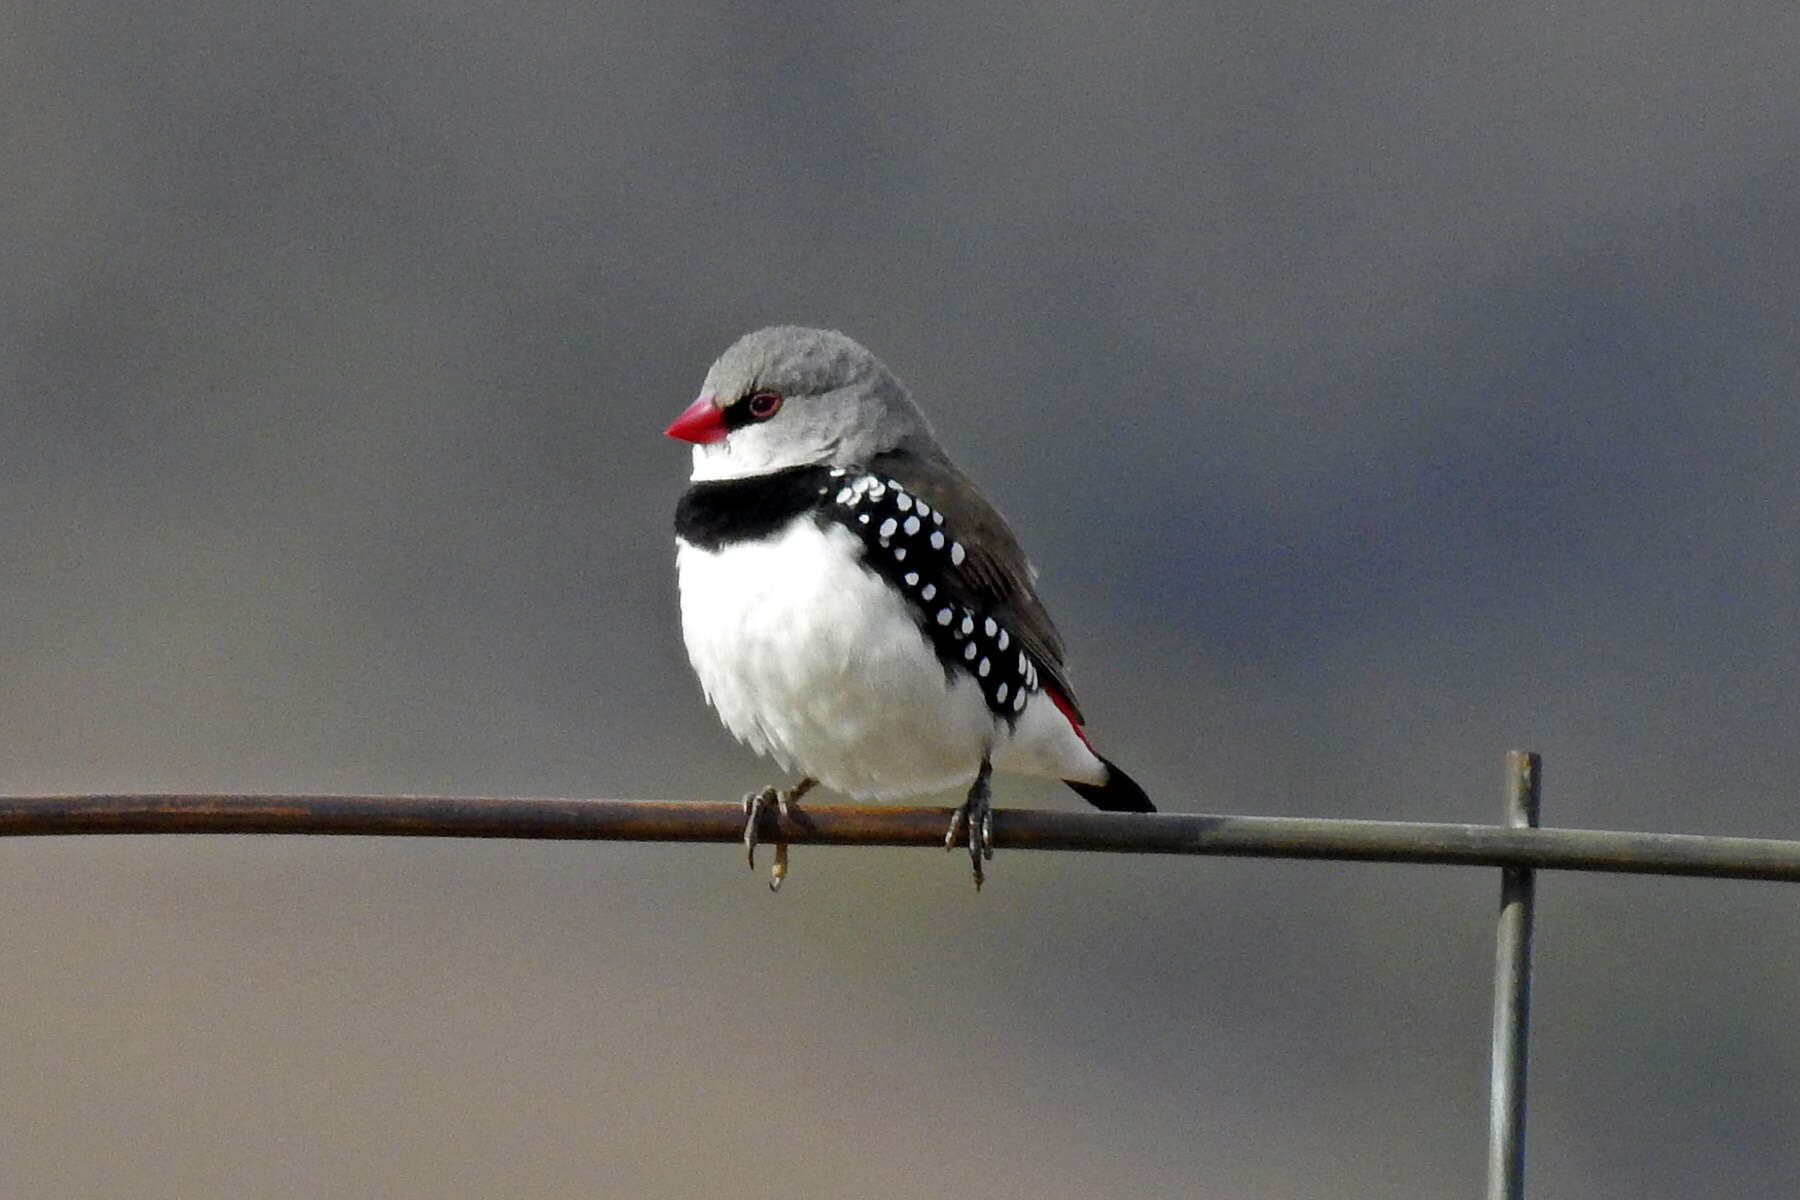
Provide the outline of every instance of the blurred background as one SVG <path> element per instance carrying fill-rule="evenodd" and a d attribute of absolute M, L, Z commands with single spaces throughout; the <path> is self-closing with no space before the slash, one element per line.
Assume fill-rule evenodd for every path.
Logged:
<path fill-rule="evenodd" d="M 678 639 L 670 522 L 689 458 L 659 434 L 734 336 L 776 320 L 841 327 L 889 361 L 1023 537 L 1066 635 L 1094 735 L 1169 810 L 1491 822 L 1509 747 L 1546 755 L 1545 824 L 1799 837 L 1800 11 L 1785 3 L 940 5 L 170 4 L 16 8 L 0 57 L 0 791 L 291 790 L 729 798 L 777 778 L 716 726 Z M 1483 1163 L 1494 872 L 1420 867 L 1000 854 L 979 896 L 962 855 L 801 848 L 778 898 L 730 847 L 258 838 L 86 838 L 0 844 L 0 1179 L 8 1196 L 1439 1197 L 1477 1195 Z M 1800 910 L 1779 885 L 1555 875 L 1541 879 L 1527 1180 L 1547 1197 L 1765 1197 L 1800 1193 Z M 1000 805 L 1080 806 L 1060 787 L 1005 779 Z"/>

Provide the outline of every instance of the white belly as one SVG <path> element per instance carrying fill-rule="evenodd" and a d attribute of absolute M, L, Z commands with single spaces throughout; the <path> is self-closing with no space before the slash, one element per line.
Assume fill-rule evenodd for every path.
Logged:
<path fill-rule="evenodd" d="M 709 551 L 679 542 L 677 555 L 684 635 L 691 662 L 711 703 L 733 735 L 778 762 L 858 799 L 886 799 L 968 785 L 996 737 L 996 724 L 974 682 L 959 677 L 952 683 L 902 600 L 883 580 L 857 564 L 861 546 L 848 531 L 802 518 L 774 537 Z"/>

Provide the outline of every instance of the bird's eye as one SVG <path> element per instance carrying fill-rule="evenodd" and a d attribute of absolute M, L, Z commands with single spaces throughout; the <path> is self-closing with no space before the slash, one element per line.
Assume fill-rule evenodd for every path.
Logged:
<path fill-rule="evenodd" d="M 761 391 L 751 395 L 747 402 L 747 411 L 752 418 L 760 421 L 770 419 L 781 407 L 783 398 L 777 393 L 769 391 Z"/>

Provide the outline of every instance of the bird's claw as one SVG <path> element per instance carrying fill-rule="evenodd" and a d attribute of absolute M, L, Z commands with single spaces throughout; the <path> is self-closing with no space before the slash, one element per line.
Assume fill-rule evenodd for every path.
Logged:
<path fill-rule="evenodd" d="M 743 838 L 749 868 L 755 869 L 755 850 L 759 842 L 758 825 L 760 817 L 769 804 L 775 804 L 783 818 L 791 817 L 793 803 L 813 787 L 817 781 L 810 778 L 804 778 L 790 788 L 783 790 L 770 785 L 758 791 L 746 793 L 742 799 L 746 818 Z M 778 891 L 788 872 L 788 847 L 785 841 L 778 838 L 775 844 L 775 858 L 771 870 L 770 891 Z"/>
<path fill-rule="evenodd" d="M 979 891 L 984 881 L 983 861 L 993 859 L 993 823 L 990 785 L 991 765 L 984 760 L 964 804 L 954 811 L 945 838 L 946 851 L 953 849 L 965 826 L 975 886 Z"/>
<path fill-rule="evenodd" d="M 781 792 L 771 784 L 758 791 L 745 793 L 742 803 L 746 817 L 743 838 L 749 868 L 755 870 L 755 849 L 759 843 L 758 824 L 762 811 L 771 803 L 781 803 Z"/>

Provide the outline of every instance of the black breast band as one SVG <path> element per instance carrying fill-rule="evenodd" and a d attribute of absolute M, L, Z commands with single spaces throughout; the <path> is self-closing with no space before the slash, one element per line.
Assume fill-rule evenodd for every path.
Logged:
<path fill-rule="evenodd" d="M 750 478 L 701 482 L 692 485 L 679 501 L 675 517 L 675 533 L 699 549 L 715 550 L 733 542 L 761 540 L 781 531 L 796 517 L 825 503 L 831 491 L 828 467 L 802 466 Z"/>

